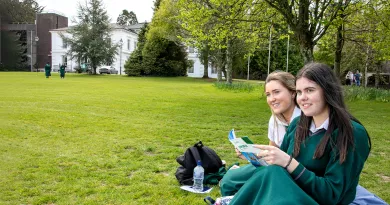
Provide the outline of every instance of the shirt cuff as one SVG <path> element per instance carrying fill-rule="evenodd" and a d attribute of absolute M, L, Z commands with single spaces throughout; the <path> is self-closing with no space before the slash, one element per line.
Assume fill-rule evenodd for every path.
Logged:
<path fill-rule="evenodd" d="M 306 169 L 300 162 L 299 164 L 296 168 L 291 174 L 291 175 L 294 180 L 298 180 L 303 174 L 306 170 Z"/>

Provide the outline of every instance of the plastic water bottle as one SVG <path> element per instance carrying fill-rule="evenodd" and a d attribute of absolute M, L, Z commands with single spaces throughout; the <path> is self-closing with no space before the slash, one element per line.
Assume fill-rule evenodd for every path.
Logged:
<path fill-rule="evenodd" d="M 200 160 L 198 160 L 197 165 L 194 169 L 193 179 L 194 183 L 193 185 L 193 189 L 199 192 L 202 192 L 203 190 L 204 171 L 204 169 Z"/>

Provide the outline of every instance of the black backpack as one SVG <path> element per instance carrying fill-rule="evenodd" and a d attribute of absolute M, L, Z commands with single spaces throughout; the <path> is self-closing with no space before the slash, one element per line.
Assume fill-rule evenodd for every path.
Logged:
<path fill-rule="evenodd" d="M 201 141 L 200 141 L 193 146 L 187 149 L 184 155 L 178 157 L 176 160 L 181 166 L 176 171 L 175 175 L 179 182 L 183 185 L 193 185 L 193 170 L 197 165 L 197 161 L 201 159 L 202 166 L 205 170 L 205 176 L 210 173 L 214 173 L 218 172 L 223 165 L 221 160 L 219 156 L 215 152 L 215 151 L 208 147 L 203 145 Z"/>

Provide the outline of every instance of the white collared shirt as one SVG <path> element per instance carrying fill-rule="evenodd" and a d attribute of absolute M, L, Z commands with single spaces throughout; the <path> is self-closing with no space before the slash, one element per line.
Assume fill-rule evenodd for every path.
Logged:
<path fill-rule="evenodd" d="M 322 129 L 327 130 L 329 125 L 329 118 L 327 118 L 317 129 L 315 126 L 314 120 L 312 120 L 310 127 L 310 133 L 313 134 L 317 133 L 318 131 Z"/>
<path fill-rule="evenodd" d="M 293 119 L 301 115 L 301 110 L 297 107 L 295 107 L 289 123 L 287 125 L 287 123 L 281 121 L 276 117 L 275 119 L 274 115 L 271 116 L 269 121 L 268 130 L 268 136 L 269 140 L 273 142 L 279 146 L 279 148 L 284 138 L 284 136 L 286 133 L 287 128 L 286 127 L 290 124 Z"/>

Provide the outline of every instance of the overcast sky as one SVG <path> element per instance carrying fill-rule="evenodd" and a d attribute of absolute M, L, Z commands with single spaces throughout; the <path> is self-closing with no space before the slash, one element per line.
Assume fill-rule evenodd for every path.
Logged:
<path fill-rule="evenodd" d="M 152 18 L 153 12 L 153 0 L 103 0 L 103 3 L 107 12 L 111 19 L 111 22 L 115 22 L 120 13 L 125 9 L 129 11 L 133 11 L 136 15 L 139 22 L 146 22 L 144 21 L 150 22 Z M 67 16 L 69 21 L 69 25 L 73 25 L 71 21 L 77 14 L 78 2 L 82 3 L 82 5 L 85 5 L 85 0 L 37 0 L 40 6 L 46 7 L 44 11 L 55 12 Z"/>

